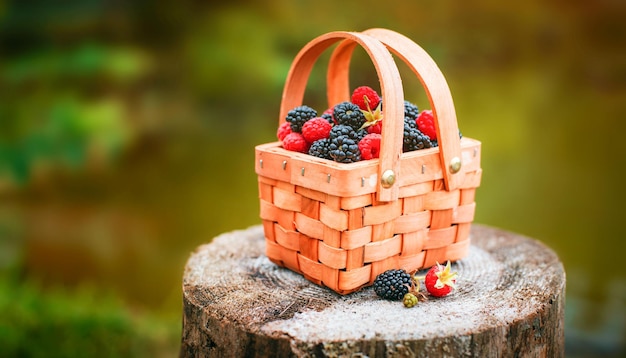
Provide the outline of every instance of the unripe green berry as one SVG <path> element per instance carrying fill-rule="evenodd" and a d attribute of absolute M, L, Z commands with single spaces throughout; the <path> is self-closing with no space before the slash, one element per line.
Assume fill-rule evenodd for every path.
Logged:
<path fill-rule="evenodd" d="M 410 292 L 406 294 L 405 294 L 403 298 L 403 303 L 405 307 L 410 308 L 418 304 L 418 299 L 416 295 Z"/>

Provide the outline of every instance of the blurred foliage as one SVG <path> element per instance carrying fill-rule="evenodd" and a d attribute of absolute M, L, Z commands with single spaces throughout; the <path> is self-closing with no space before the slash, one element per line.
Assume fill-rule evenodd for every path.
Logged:
<path fill-rule="evenodd" d="M 25 49 L 2 58 L 2 66 L 0 70 L 0 87 L 4 93 L 0 106 L 0 170 L 20 184 L 26 183 L 35 167 L 48 166 L 67 166 L 74 168 L 86 166 L 89 159 L 106 162 L 129 145 L 133 130 L 129 120 L 124 100 L 115 90 L 129 86 L 143 74 L 148 66 L 144 55 L 135 50 L 113 47 L 94 42 L 78 43 L 67 51 L 47 46 Z"/>
<path fill-rule="evenodd" d="M 45 291 L 32 282 L 16 282 L 11 278 L 0 277 L 0 345 L 4 357 L 144 357 L 170 357 L 174 355 L 180 332 L 175 322 L 148 314 L 139 315 L 140 320 L 117 299 L 109 295 L 102 295 L 99 290 L 85 287 L 71 291 L 57 287 Z"/>
<path fill-rule="evenodd" d="M 33 168 L 37 165 L 60 165 L 78 168 L 86 166 L 88 157 L 92 156 L 91 160 L 106 159 L 119 153 L 129 140 L 129 129 L 123 121 L 122 108 L 116 101 L 106 100 L 95 103 L 85 103 L 71 97 L 58 96 L 53 103 L 40 103 L 36 105 L 28 101 L 16 101 L 11 108 L 3 108 L 2 117 L 12 119 L 5 121 L 0 129 L 2 140 L 0 144 L 0 172 L 4 171 L 9 173 L 20 183 L 27 183 Z"/>
<path fill-rule="evenodd" d="M 0 327 L 14 327 L 1 343 L 20 356 L 37 356 L 36 347 L 25 347 L 26 337 L 33 335 L 50 344 L 64 335 L 72 338 L 63 344 L 108 356 L 151 355 L 152 347 L 175 346 L 172 330 L 180 329 L 154 313 L 180 314 L 180 277 L 189 252 L 219 233 L 259 223 L 256 178 L 252 164 L 254 145 L 274 140 L 283 82 L 293 57 L 306 42 L 323 32 L 384 27 L 403 33 L 426 49 L 440 66 L 450 84 L 462 134 L 482 141 L 483 179 L 477 195 L 476 221 L 523 233 L 539 239 L 557 251 L 568 273 L 567 334 L 578 342 L 574 356 L 623 353 L 624 322 L 609 319 L 625 311 L 623 286 L 626 279 L 619 265 L 624 247 L 621 209 L 626 198 L 621 172 L 626 163 L 623 114 L 626 110 L 626 6 L 618 1 L 571 2 L 562 0 L 444 2 L 399 0 L 386 3 L 370 0 L 360 1 L 358 9 L 351 2 L 293 0 L 208 2 L 187 0 L 173 2 L 77 0 L 58 2 L 38 1 L 0 2 L 0 270 L 18 273 L 0 282 Z M 309 82 L 304 102 L 316 108 L 325 108 L 324 53 Z M 377 86 L 375 73 L 363 52 L 356 51 L 351 70 L 352 84 Z M 426 109 L 429 105 L 418 80 L 400 64 L 406 97 Z M 99 296 L 108 291 L 123 301 Z M 87 286 L 98 290 L 59 289 Z M 154 324 L 168 333 L 150 331 Z M 101 347 L 108 335 L 112 346 Z"/>

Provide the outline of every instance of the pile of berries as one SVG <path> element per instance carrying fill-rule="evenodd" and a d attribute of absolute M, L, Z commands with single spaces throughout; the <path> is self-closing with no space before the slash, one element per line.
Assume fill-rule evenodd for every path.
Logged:
<path fill-rule="evenodd" d="M 373 284 L 375 293 L 380 297 L 389 300 L 402 300 L 405 307 L 413 307 L 421 300 L 426 300 L 426 296 L 420 292 L 420 281 L 423 280 L 426 290 L 430 296 L 437 297 L 442 297 L 451 293 L 456 286 L 456 282 L 457 272 L 452 272 L 449 260 L 445 266 L 438 263 L 429 269 L 425 276 L 414 276 L 401 269 L 396 269 L 388 270 L 378 275 Z"/>
<path fill-rule="evenodd" d="M 354 90 L 350 100 L 338 104 L 319 115 L 315 109 L 305 105 L 294 108 L 288 112 L 285 122 L 278 128 L 277 136 L 285 149 L 298 152 L 307 153 L 315 157 L 332 160 L 342 163 L 349 163 L 377 158 L 380 154 L 381 132 L 383 116 L 381 96 L 369 86 L 361 86 Z M 404 112 L 403 152 L 418 150 L 437 146 L 437 138 L 432 111 L 428 110 L 419 111 L 417 106 L 405 100 Z"/>

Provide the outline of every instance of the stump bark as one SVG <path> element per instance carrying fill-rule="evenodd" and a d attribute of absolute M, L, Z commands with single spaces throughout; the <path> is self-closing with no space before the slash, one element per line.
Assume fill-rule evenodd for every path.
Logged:
<path fill-rule="evenodd" d="M 266 258 L 262 226 L 221 234 L 210 243 L 199 247 L 191 256 L 186 264 L 183 281 L 183 327 L 180 357 L 187 357 L 367 357 L 564 357 L 564 318 L 565 272 L 556 254 L 538 241 L 499 229 L 473 224 L 471 234 L 472 245 L 468 257 L 453 264 L 453 269 L 459 272 L 458 287 L 450 296 L 438 299 L 432 298 L 408 310 L 401 303 L 382 300 L 369 287 L 344 297 L 310 282 L 300 275 L 275 265 Z"/>

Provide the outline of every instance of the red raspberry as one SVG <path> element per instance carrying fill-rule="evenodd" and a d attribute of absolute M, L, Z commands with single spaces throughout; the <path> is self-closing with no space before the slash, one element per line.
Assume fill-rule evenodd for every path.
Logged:
<path fill-rule="evenodd" d="M 372 133 L 381 134 L 382 130 L 382 120 L 375 123 L 376 124 L 367 127 L 368 133 Z"/>
<path fill-rule="evenodd" d="M 308 143 L 312 143 L 320 139 L 328 138 L 331 130 L 332 126 L 325 118 L 317 117 L 306 121 L 302 127 L 302 134 Z"/>
<path fill-rule="evenodd" d="M 282 141 L 288 134 L 292 133 L 291 127 L 289 122 L 283 122 L 279 127 L 277 131 L 277 136 L 280 141 Z"/>
<path fill-rule="evenodd" d="M 368 86 L 362 86 L 355 89 L 352 94 L 351 98 L 351 102 L 359 106 L 359 108 L 365 111 L 374 111 L 378 106 L 380 102 L 380 98 L 375 90 Z"/>
<path fill-rule="evenodd" d="M 434 118 L 431 110 L 423 110 L 416 119 L 416 123 L 419 130 L 424 134 L 430 137 L 431 140 L 437 140 L 437 135 L 434 122 Z"/>
<path fill-rule="evenodd" d="M 433 296 L 438 297 L 442 297 L 448 295 L 456 286 L 456 280 L 457 272 L 451 272 L 450 262 L 448 261 L 446 266 L 441 265 L 438 263 L 431 268 L 427 273 L 424 280 L 424 283 L 428 292 Z"/>
<path fill-rule="evenodd" d="M 381 135 L 376 133 L 371 133 L 364 136 L 358 144 L 359 149 L 361 153 L 362 160 L 367 160 L 377 158 L 379 158 L 380 153 Z"/>
<path fill-rule="evenodd" d="M 286 135 L 284 139 L 282 140 L 283 148 L 287 150 L 299 152 L 303 153 L 307 153 L 310 145 L 306 141 L 302 134 L 293 132 L 287 135 Z"/>

